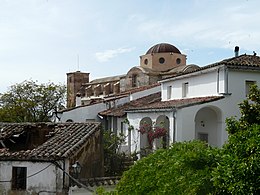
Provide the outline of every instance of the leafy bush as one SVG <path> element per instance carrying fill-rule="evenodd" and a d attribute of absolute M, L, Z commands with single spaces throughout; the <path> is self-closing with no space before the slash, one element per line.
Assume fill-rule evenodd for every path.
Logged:
<path fill-rule="evenodd" d="M 232 118 L 228 118 L 226 122 L 227 124 L 227 131 L 229 132 L 229 136 L 228 143 L 223 146 L 223 155 L 219 164 L 217 168 L 213 172 L 213 178 L 214 184 L 220 194 L 260 194 L 260 92 L 259 88 L 255 85 L 253 85 L 250 90 L 250 93 L 247 99 L 240 103 L 239 106 L 241 114 L 241 118 L 237 121 L 234 117 Z"/>
<path fill-rule="evenodd" d="M 127 157 L 126 156 L 124 153 L 120 153 L 119 150 L 120 145 L 124 142 L 125 138 L 123 135 L 118 136 L 114 133 L 112 131 L 106 130 L 108 131 L 104 131 L 103 137 L 104 141 L 104 160 L 105 176 L 115 176 L 122 175 L 122 174 L 124 170 L 123 163 Z"/>
<path fill-rule="evenodd" d="M 207 194 L 210 192 L 214 191 L 213 185 L 211 181 L 211 172 L 213 167 L 216 167 L 218 157 L 219 149 L 213 148 L 200 141 L 177 143 L 173 145 L 168 149 L 161 149 L 137 162 L 131 169 L 124 173 L 122 178 L 116 188 L 119 194 L 203 194 Z"/>
<path fill-rule="evenodd" d="M 220 194 L 260 194 L 260 125 L 253 125 L 246 130 L 242 130 L 234 134 L 229 137 L 229 141 L 223 148 L 223 155 L 218 167 L 213 171 L 213 178 L 214 184 Z"/>

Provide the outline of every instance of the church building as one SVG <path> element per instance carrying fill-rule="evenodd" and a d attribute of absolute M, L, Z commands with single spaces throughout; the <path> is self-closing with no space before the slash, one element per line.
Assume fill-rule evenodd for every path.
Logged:
<path fill-rule="evenodd" d="M 89 105 L 94 101 L 95 103 L 101 101 L 105 97 L 112 96 L 134 88 L 151 85 L 156 83 L 161 80 L 174 76 L 181 73 L 193 71 L 199 68 L 197 65 L 186 65 L 186 55 L 182 54 L 178 48 L 173 45 L 166 43 L 161 43 L 153 46 L 143 55 L 140 56 L 140 65 L 132 67 L 127 73 L 123 75 L 119 75 L 97 79 L 89 81 L 89 73 L 85 73 L 79 71 L 67 73 L 67 107 L 70 108 L 74 107 L 78 105 Z"/>

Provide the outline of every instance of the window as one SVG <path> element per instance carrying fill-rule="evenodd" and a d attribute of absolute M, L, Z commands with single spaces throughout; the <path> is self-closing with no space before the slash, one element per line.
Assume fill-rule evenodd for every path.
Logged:
<path fill-rule="evenodd" d="M 69 77 L 69 83 L 73 82 L 72 81 L 72 77 Z"/>
<path fill-rule="evenodd" d="M 181 59 L 179 58 L 177 58 L 176 61 L 177 64 L 180 64 L 181 63 Z"/>
<path fill-rule="evenodd" d="M 183 83 L 182 90 L 182 97 L 187 97 L 188 96 L 189 88 L 188 90 L 189 86 L 189 83 L 187 82 L 185 83 Z"/>
<path fill-rule="evenodd" d="M 159 63 L 162 64 L 166 61 L 165 60 L 162 56 L 160 59 L 159 57 Z"/>
<path fill-rule="evenodd" d="M 144 62 L 145 65 L 149 64 L 148 63 L 148 59 L 145 59 Z"/>
<path fill-rule="evenodd" d="M 250 87 L 255 84 L 256 84 L 256 81 L 247 81 L 249 80 L 245 81 L 245 92 L 246 96 L 248 96 L 250 92 Z"/>
<path fill-rule="evenodd" d="M 172 86 L 168 86 L 167 89 L 167 98 L 168 100 L 171 99 L 172 93 Z"/>
<path fill-rule="evenodd" d="M 126 145 L 128 140 L 127 135 L 127 133 L 125 127 L 124 122 L 121 121 L 120 133 L 124 138 L 125 136 L 125 139 L 123 143 L 124 144 Z"/>
<path fill-rule="evenodd" d="M 121 122 L 120 134 L 121 133 L 123 136 L 125 134 L 124 129 L 124 122 Z"/>
<path fill-rule="evenodd" d="M 132 87 L 137 87 L 137 75 L 132 75 Z"/>
<path fill-rule="evenodd" d="M 206 141 L 204 142 L 208 143 L 208 134 L 206 133 L 198 133 L 198 139 L 202 141 Z"/>
<path fill-rule="evenodd" d="M 13 167 L 12 172 L 12 190 L 25 190 L 26 188 L 27 172 L 27 168 L 25 167 Z"/>

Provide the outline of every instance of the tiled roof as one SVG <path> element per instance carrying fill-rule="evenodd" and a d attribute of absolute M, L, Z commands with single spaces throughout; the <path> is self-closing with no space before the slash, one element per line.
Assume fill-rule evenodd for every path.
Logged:
<path fill-rule="evenodd" d="M 134 88 L 124 91 L 123 91 L 117 94 L 114 94 L 103 97 L 102 101 L 100 97 L 100 100 L 95 102 L 94 102 L 89 105 L 82 105 L 77 107 L 69 108 L 58 111 L 58 113 L 60 113 L 70 111 L 78 108 L 90 106 L 94 104 L 96 104 L 100 103 L 104 101 L 105 102 L 111 101 L 122 98 L 126 97 L 131 94 L 147 90 L 156 87 L 160 86 L 160 83 L 157 83 L 153 84 Z"/>
<path fill-rule="evenodd" d="M 106 177 L 94 178 L 82 179 L 80 180 L 82 184 L 83 183 L 86 186 L 90 187 L 99 186 L 103 186 L 116 185 L 119 181 L 122 178 L 119 176 L 114 176 L 112 177 Z"/>
<path fill-rule="evenodd" d="M 15 135 L 30 131 L 30 129 L 35 128 L 41 128 L 44 126 L 50 128 L 49 134 L 50 138 L 45 142 L 37 147 L 33 149 L 29 150 L 11 151 L 10 152 L 8 148 L 4 148 L 1 144 L 2 149 L 0 149 L 0 160 L 13 160 L 17 159 L 22 160 L 49 160 L 62 159 L 67 158 L 71 156 L 81 148 L 90 136 L 100 128 L 100 123 L 96 123 L 91 123 L 0 123 L 0 141 L 4 143 L 8 139 Z"/>
<path fill-rule="evenodd" d="M 154 83 L 154 84 L 143 86 L 134 88 L 124 91 L 117 95 L 127 94 L 130 94 L 146 90 L 159 86 L 160 86 L 160 83 Z"/>
<path fill-rule="evenodd" d="M 164 101 L 157 101 L 153 103 L 141 106 L 129 108 L 127 111 L 134 111 L 147 110 L 145 111 L 157 109 L 161 110 L 168 109 L 172 109 L 185 107 L 201 104 L 218 100 L 224 98 L 224 96 L 206 96 L 208 97 L 203 97 L 189 98 L 172 100 Z"/>
<path fill-rule="evenodd" d="M 98 79 L 93 80 L 88 83 L 84 83 L 83 85 L 93 84 L 102 83 L 110 82 L 115 81 L 119 81 L 121 77 L 125 77 L 127 75 L 123 74 L 125 75 L 119 75 L 108 77 L 106 77 Z"/>
<path fill-rule="evenodd" d="M 248 68 L 259 67 L 260 69 L 260 57 L 255 55 L 250 55 L 244 54 L 242 55 L 222 60 L 222 61 L 211 64 L 207 66 L 201 68 L 206 68 L 221 65 L 227 65 L 227 66 L 232 68 L 233 67 L 238 67 L 236 68 L 243 67 L 250 67 Z"/>
<path fill-rule="evenodd" d="M 106 110 L 99 113 L 100 115 L 109 116 L 114 116 L 121 117 L 125 115 L 125 110 L 126 110 L 130 109 L 135 108 L 146 105 L 151 104 L 154 102 L 160 101 L 161 99 L 161 92 L 158 92 L 135 100 L 131 101 L 120 106 L 119 107 Z"/>
<path fill-rule="evenodd" d="M 188 72 L 184 72 L 173 76 L 168 78 L 172 78 L 180 76 L 185 75 L 207 69 L 218 66 L 225 65 L 229 68 L 234 69 L 249 69 L 256 70 L 254 69 L 260 70 L 260 57 L 255 55 L 250 55 L 244 54 L 239 56 L 226 59 L 223 60 L 206 66 L 200 67 L 200 68 L 193 71 Z"/>
<path fill-rule="evenodd" d="M 245 55 L 240 55 L 240 56 L 227 59 L 224 60 L 218 63 L 223 63 L 229 65 L 238 65 L 255 66 L 260 67 L 260 57 L 255 55 L 251 55 L 243 54 Z"/>

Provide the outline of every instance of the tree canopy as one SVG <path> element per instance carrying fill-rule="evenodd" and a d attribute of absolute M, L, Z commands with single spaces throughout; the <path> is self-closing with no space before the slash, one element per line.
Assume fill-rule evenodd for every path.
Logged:
<path fill-rule="evenodd" d="M 10 90 L 0 95 L 0 121 L 3 122 L 45 122 L 50 121 L 50 118 L 54 111 L 63 107 L 65 103 L 65 95 L 66 89 L 64 85 L 58 85 L 50 82 L 45 84 L 38 84 L 34 81 L 25 81 L 21 83 L 10 86 Z"/>
<path fill-rule="evenodd" d="M 227 143 L 223 146 L 222 153 L 222 157 L 219 164 L 213 172 L 213 178 L 214 184 L 218 190 L 219 194 L 260 194 L 260 89 L 255 85 L 251 87 L 249 97 L 241 103 L 239 105 L 241 113 L 241 118 L 237 120 L 234 117 L 227 119 L 227 130 L 229 133 L 229 138 Z"/>

